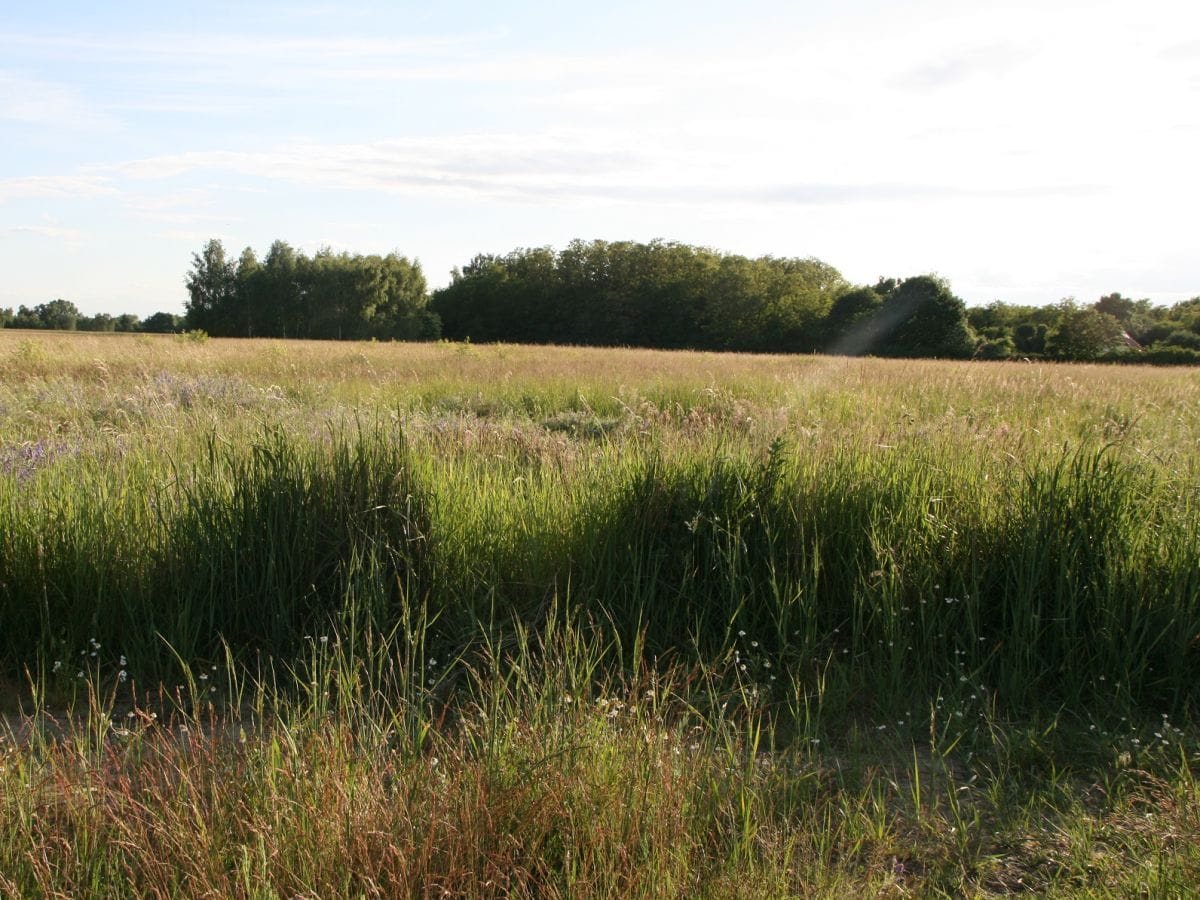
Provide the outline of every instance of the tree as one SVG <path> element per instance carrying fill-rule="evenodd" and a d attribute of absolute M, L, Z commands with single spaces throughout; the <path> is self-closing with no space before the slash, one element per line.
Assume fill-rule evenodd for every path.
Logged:
<path fill-rule="evenodd" d="M 35 308 L 34 313 L 39 321 L 42 328 L 57 330 L 75 330 L 81 317 L 80 310 L 71 302 L 60 298 L 39 305 Z"/>
<path fill-rule="evenodd" d="M 975 354 L 976 358 L 986 360 L 998 360 L 1009 359 L 1015 355 L 1016 348 L 1012 339 L 1008 335 L 981 342 L 978 346 Z"/>
<path fill-rule="evenodd" d="M 311 317 L 306 301 L 306 287 L 302 279 L 302 266 L 307 269 L 307 260 L 285 241 L 277 240 L 272 243 L 263 261 L 261 276 L 261 292 L 253 299 L 260 318 L 261 336 L 284 337 L 311 337 L 309 326 Z"/>
<path fill-rule="evenodd" d="M 874 288 L 861 287 L 848 290 L 839 296 L 833 303 L 823 325 L 825 351 L 833 354 L 853 356 L 869 352 L 877 342 L 879 336 L 873 324 L 883 304 L 883 298 Z"/>
<path fill-rule="evenodd" d="M 112 315 L 105 313 L 99 313 L 90 317 L 81 317 L 77 323 L 77 329 L 81 331 L 104 332 L 112 332 L 116 330 L 116 320 Z"/>
<path fill-rule="evenodd" d="M 878 351 L 881 355 L 909 357 L 962 358 L 972 356 L 977 340 L 969 327 L 965 303 L 951 292 L 949 286 L 943 279 L 930 275 L 923 275 L 902 280 L 889 290 L 874 323 L 878 331 Z"/>
<path fill-rule="evenodd" d="M 1098 312 L 1105 313 L 1112 316 L 1124 325 L 1128 325 L 1137 305 L 1132 299 L 1123 297 L 1118 291 L 1101 297 L 1092 307 Z"/>
<path fill-rule="evenodd" d="M 167 312 L 156 312 L 141 322 L 140 331 L 148 333 L 173 333 L 179 331 L 183 326 L 183 317 Z"/>
<path fill-rule="evenodd" d="M 1124 331 L 1119 321 L 1110 314 L 1098 311 L 1094 308 L 1080 308 L 1069 298 L 1059 303 L 1060 316 L 1057 328 L 1050 334 L 1046 344 L 1047 352 L 1056 357 L 1069 360 L 1093 360 L 1111 351 L 1124 346 Z"/>
<path fill-rule="evenodd" d="M 270 313 L 265 307 L 264 285 L 265 279 L 262 269 L 252 248 L 246 246 L 243 250 L 236 266 L 235 275 L 236 308 L 232 311 L 231 334 L 243 335 L 249 337 L 264 333 L 263 327 L 270 317 Z"/>
<path fill-rule="evenodd" d="M 236 288 L 235 273 L 232 265 L 227 261 L 221 240 L 211 239 L 201 252 L 193 255 L 192 268 L 185 281 L 189 296 L 186 306 L 186 322 L 188 328 L 216 334 L 228 333 Z"/>
<path fill-rule="evenodd" d="M 819 343 L 820 326 L 836 296 L 847 286 L 838 271 L 816 259 L 749 258 L 686 245 L 661 241 L 641 242 L 576 241 L 557 253 L 549 248 L 519 249 L 505 256 L 480 256 L 454 274 L 450 285 L 434 294 L 432 305 L 448 336 L 490 340 L 762 351 L 814 350 Z"/>
<path fill-rule="evenodd" d="M 44 326 L 35 309 L 32 309 L 22 304 L 18 308 L 13 318 L 8 327 L 19 329 L 42 329 Z"/>
<path fill-rule="evenodd" d="M 1028 354 L 1040 354 L 1045 351 L 1048 332 L 1048 327 L 1045 323 L 1022 322 L 1013 329 L 1013 342 L 1017 351 Z"/>

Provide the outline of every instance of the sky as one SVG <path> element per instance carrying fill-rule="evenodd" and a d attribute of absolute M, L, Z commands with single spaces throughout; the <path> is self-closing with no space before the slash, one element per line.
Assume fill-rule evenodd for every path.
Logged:
<path fill-rule="evenodd" d="M 1169 304 L 1200 294 L 1200 176 L 1200 5 L 1191 0 L 1041 0 L 1034 2 L 831 0 L 467 2 L 105 3 L 0 4 L 0 308 L 67 298 L 86 313 L 183 311 L 191 256 L 215 236 L 233 257 L 248 245 L 262 255 L 276 238 L 301 249 L 400 254 L 419 260 L 432 288 L 476 255 L 589 240 L 679 241 L 752 256 L 818 257 L 855 283 L 936 272 L 967 302 L 1050 303 L 1071 295 L 1086 303 L 1112 291 Z"/>

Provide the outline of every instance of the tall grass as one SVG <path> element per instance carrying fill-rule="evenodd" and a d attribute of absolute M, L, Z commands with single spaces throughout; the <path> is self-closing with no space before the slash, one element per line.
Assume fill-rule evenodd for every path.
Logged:
<path fill-rule="evenodd" d="M 1197 876 L 1196 706 L 1200 672 L 1200 538 L 1195 447 L 1200 439 L 1200 382 L 1194 373 L 1070 366 L 973 365 L 506 347 L 273 344 L 47 337 L 11 347 L 0 331 L 0 875 L 0 894 L 719 896 L 841 895 L 855 891 L 956 895 L 1017 890 L 1179 894 Z"/>
<path fill-rule="evenodd" d="M 1181 757 L 1196 753 L 1165 721 L 1166 742 L 1137 731 L 1115 739 L 1126 750 L 1084 797 L 1063 775 L 1028 776 L 1056 736 L 1041 727 L 1028 732 L 989 719 L 990 736 L 975 740 L 965 763 L 949 756 L 958 737 L 937 733 L 913 745 L 874 728 L 777 745 L 769 708 L 751 685 L 708 668 L 644 664 L 625 676 L 613 675 L 623 648 L 557 609 L 549 611 L 536 632 L 516 626 L 509 641 L 484 644 L 449 696 L 438 695 L 442 663 L 430 656 L 412 670 L 390 661 L 372 673 L 371 655 L 349 650 L 343 637 L 312 642 L 307 660 L 289 677 L 249 678 L 236 685 L 244 703 L 221 714 L 205 690 L 195 702 L 92 711 L 92 720 L 57 728 L 48 710 L 33 710 L 20 735 L 0 735 L 0 886 L 8 895 L 272 895 L 548 897 L 834 896 L 858 891 L 956 896 L 1027 891 L 1110 896 L 1186 893 L 1200 869 L 1200 791 Z M 405 634 L 406 645 L 423 645 L 428 623 Z M 239 671 L 230 661 L 213 679 Z"/>
<path fill-rule="evenodd" d="M 10 670 L 64 660 L 96 641 L 147 677 L 165 677 L 175 657 L 213 659 L 222 645 L 290 660 L 306 636 L 345 626 L 347 611 L 385 632 L 415 613 L 433 617 L 448 654 L 512 620 L 534 623 L 552 602 L 604 622 L 625 643 L 641 639 L 650 655 L 697 660 L 721 659 L 748 634 L 764 664 L 804 671 L 829 658 L 846 688 L 883 707 L 963 689 L 986 689 L 1005 709 L 1099 701 L 1177 710 L 1194 701 L 1200 662 L 1200 539 L 1191 502 L 1153 472 L 1101 449 L 1072 451 L 1024 470 L 974 470 L 959 452 L 922 445 L 835 449 L 811 459 L 779 439 L 767 448 L 616 446 L 573 472 L 533 459 L 437 459 L 407 446 L 402 426 L 373 425 L 299 438 L 271 428 L 246 445 L 229 445 L 210 435 L 198 459 L 154 472 L 140 466 L 84 472 L 76 482 L 44 476 L 0 495 L 7 526 L 0 544 L 0 633 Z"/>

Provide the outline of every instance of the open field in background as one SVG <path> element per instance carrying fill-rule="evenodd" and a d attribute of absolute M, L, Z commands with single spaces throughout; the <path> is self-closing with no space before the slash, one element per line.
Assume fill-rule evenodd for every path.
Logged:
<path fill-rule="evenodd" d="M 1011 363 L 948 363 L 457 344 L 351 344 L 0 333 L 0 652 L 9 732 L 0 745 L 0 893 L 94 893 L 114 882 L 143 893 L 365 894 L 738 896 L 1004 893 L 1177 894 L 1200 880 L 1200 729 L 1200 371 Z"/>

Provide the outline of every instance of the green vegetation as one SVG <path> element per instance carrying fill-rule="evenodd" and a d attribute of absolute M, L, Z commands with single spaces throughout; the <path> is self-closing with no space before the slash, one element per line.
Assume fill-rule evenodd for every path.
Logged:
<path fill-rule="evenodd" d="M 0 333 L 0 647 L 10 717 L 0 748 L 0 893 L 70 893 L 578 896 L 775 896 L 870 891 L 954 896 L 1032 890 L 1045 894 L 1179 894 L 1200 877 L 1200 734 L 1195 719 L 1200 670 L 1200 532 L 1197 503 L 1200 380 L 1195 370 L 519 347 L 465 343 L 362 344 Z M 845 318 L 880 315 L 888 300 L 841 304 Z"/>
<path fill-rule="evenodd" d="M 187 331 L 217 336 L 366 340 L 429 340 L 442 336 L 460 341 L 556 344 L 920 358 L 1000 360 L 1014 358 L 1200 366 L 1200 297 L 1167 308 L 1113 293 L 1086 307 L 1068 298 L 1048 307 L 1022 307 L 999 302 L 968 310 L 945 280 L 932 275 L 880 280 L 873 286 L 851 286 L 834 268 L 814 258 L 750 258 L 677 243 L 574 241 L 559 253 L 549 248 L 517 249 L 506 255 L 481 255 L 453 274 L 451 284 L 428 295 L 420 265 L 398 255 L 360 256 L 323 249 L 310 258 L 281 240 L 273 243 L 262 262 L 248 246 L 235 263 L 215 238 L 194 256 L 186 281 L 189 296 L 185 317 L 159 311 L 142 322 L 135 315 L 84 317 L 71 302 L 60 299 L 31 308 L 0 309 L 0 328 L 165 333 Z"/>
<path fill-rule="evenodd" d="M 1134 301 L 1115 293 L 1102 297 L 1090 306 L 1079 306 L 1071 297 L 1047 307 L 1024 307 L 997 302 L 969 311 L 969 321 L 981 339 L 977 355 L 992 359 L 1017 357 L 1173 365 L 1200 365 L 1200 296 L 1170 307 L 1152 305 L 1148 299 Z"/>
<path fill-rule="evenodd" d="M 235 265 L 227 260 L 221 241 L 212 240 L 195 256 L 187 280 L 189 296 L 186 320 L 189 328 L 220 336 L 275 337 L 339 339 L 426 339 L 438 337 L 438 320 L 426 310 L 426 283 L 419 266 L 393 253 L 386 256 L 354 256 L 323 250 L 310 258 L 281 241 L 274 242 L 261 264 L 248 247 Z"/>

